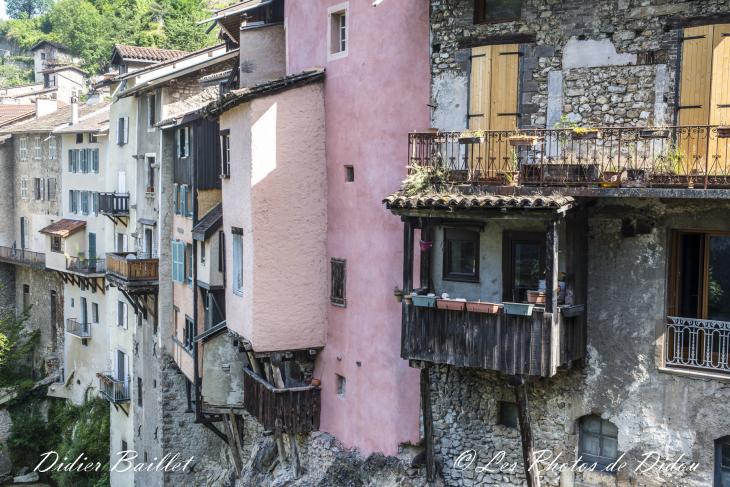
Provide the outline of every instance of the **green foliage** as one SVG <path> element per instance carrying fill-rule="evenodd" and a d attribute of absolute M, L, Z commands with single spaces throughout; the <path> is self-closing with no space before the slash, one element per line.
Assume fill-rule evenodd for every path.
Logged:
<path fill-rule="evenodd" d="M 403 182 L 403 186 L 402 190 L 409 196 L 426 193 L 431 188 L 445 185 L 447 182 L 447 172 L 443 165 L 439 164 L 432 166 L 421 166 L 417 164 L 410 164 L 408 167 L 408 176 Z"/>
<path fill-rule="evenodd" d="M 28 393 L 20 394 L 9 408 L 12 424 L 9 430 L 6 445 L 12 463 L 16 469 L 26 466 L 35 467 L 39 461 L 41 454 L 53 449 L 52 446 L 57 444 L 60 440 L 60 433 L 47 423 L 41 410 L 41 403 L 44 395 L 47 391 L 47 387 L 42 387 Z M 49 410 L 49 418 L 53 415 L 57 405 L 53 404 Z"/>
<path fill-rule="evenodd" d="M 24 17 L 31 18 L 48 11 L 53 4 L 53 0 L 6 0 L 6 13 L 9 18 L 16 19 L 22 18 Z"/>
<path fill-rule="evenodd" d="M 27 319 L 32 306 L 29 306 L 22 316 L 10 316 L 0 321 L 0 387 L 6 387 L 15 385 L 29 376 L 29 369 L 26 363 L 28 357 L 40 339 L 40 330 L 29 331 L 24 327 L 24 323 Z"/>
<path fill-rule="evenodd" d="M 709 270 L 708 283 L 709 291 L 708 302 L 709 306 L 714 309 L 720 309 L 722 308 L 724 293 L 718 281 L 713 278 L 713 270 L 711 266 Z"/>

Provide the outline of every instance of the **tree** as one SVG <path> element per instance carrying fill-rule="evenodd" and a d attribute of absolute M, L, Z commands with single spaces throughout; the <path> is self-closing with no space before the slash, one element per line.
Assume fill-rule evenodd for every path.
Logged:
<path fill-rule="evenodd" d="M 40 340 L 40 330 L 31 331 L 25 328 L 24 323 L 28 318 L 31 307 L 27 307 L 22 316 L 12 315 L 0 321 L 0 386 L 6 387 L 11 386 L 27 378 L 20 369 L 27 368 L 25 364 L 28 357 Z"/>
<path fill-rule="evenodd" d="M 25 18 L 29 19 L 48 11 L 53 5 L 53 0 L 6 0 L 6 15 L 12 19 L 20 19 Z"/>

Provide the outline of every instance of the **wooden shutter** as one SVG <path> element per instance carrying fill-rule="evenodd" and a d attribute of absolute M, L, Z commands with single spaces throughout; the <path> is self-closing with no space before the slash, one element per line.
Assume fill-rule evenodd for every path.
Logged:
<path fill-rule="evenodd" d="M 520 56 L 514 53 L 519 52 L 519 45 L 515 44 L 493 46 L 491 73 L 492 78 L 490 102 L 491 104 L 489 130 L 514 130 L 517 126 L 517 118 L 516 114 L 519 110 L 518 98 L 519 78 L 519 62 Z"/>
<path fill-rule="evenodd" d="M 710 90 L 712 66 L 712 55 L 713 29 L 711 25 L 684 29 L 684 39 L 682 49 L 681 84 L 680 101 L 680 114 L 679 119 L 680 125 L 708 125 L 710 109 Z"/>
<path fill-rule="evenodd" d="M 128 117 L 124 117 L 123 122 L 123 142 L 124 144 L 128 143 Z"/>
<path fill-rule="evenodd" d="M 346 259 L 341 259 L 331 258 L 331 303 L 340 306 L 346 306 Z"/>
<path fill-rule="evenodd" d="M 97 149 L 99 148 L 93 149 L 93 172 L 98 174 L 99 170 L 99 149 Z"/>
<path fill-rule="evenodd" d="M 491 107 L 490 101 L 491 91 L 491 78 L 492 46 L 484 46 L 471 49 L 471 71 L 470 86 L 469 127 L 473 130 L 489 130 L 490 111 Z"/>

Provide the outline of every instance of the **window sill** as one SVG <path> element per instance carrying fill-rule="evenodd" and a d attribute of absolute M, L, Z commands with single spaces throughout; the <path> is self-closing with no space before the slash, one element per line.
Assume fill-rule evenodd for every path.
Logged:
<path fill-rule="evenodd" d="M 689 378 L 712 380 L 730 381 L 730 374 L 726 375 L 721 373 L 707 371 L 707 372 L 679 368 L 659 367 L 658 370 L 661 373 L 681 376 Z"/>
<path fill-rule="evenodd" d="M 230 175 L 228 174 L 221 174 L 220 177 L 222 179 L 230 179 Z"/>
<path fill-rule="evenodd" d="M 500 23 L 515 22 L 520 21 L 523 19 L 520 17 L 512 17 L 510 18 L 495 19 L 485 20 L 481 20 L 476 22 L 475 25 L 486 24 L 495 24 Z"/>
<path fill-rule="evenodd" d="M 242 291 L 238 290 L 234 290 L 233 293 L 235 295 L 240 296 L 238 297 L 243 297 Z"/>

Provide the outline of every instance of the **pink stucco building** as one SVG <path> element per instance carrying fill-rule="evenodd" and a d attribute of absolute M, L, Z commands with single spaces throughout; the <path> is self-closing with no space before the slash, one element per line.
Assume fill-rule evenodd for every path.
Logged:
<path fill-rule="evenodd" d="M 403 232 L 401 223 L 382 208 L 381 197 L 397 189 L 406 175 L 407 132 L 429 127 L 429 5 L 427 0 L 384 0 L 376 9 L 369 0 L 286 0 L 285 21 L 287 40 L 287 73 L 296 73 L 315 66 L 327 68 L 324 84 L 327 180 L 327 259 L 346 259 L 346 306 L 333 305 L 326 295 L 328 329 L 326 347 L 317 357 L 314 377 L 322 380 L 321 429 L 339 438 L 346 447 L 357 447 L 365 455 L 377 450 L 388 455 L 397 454 L 399 443 L 419 441 L 419 375 L 400 356 L 401 306 L 393 297 L 393 286 L 402 285 L 403 253 Z"/>

